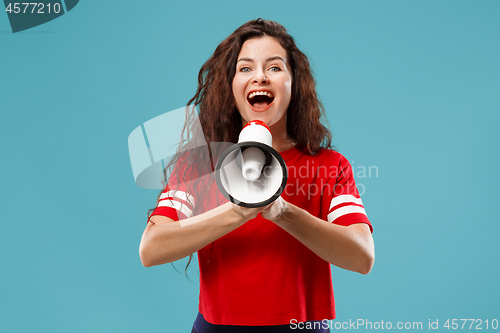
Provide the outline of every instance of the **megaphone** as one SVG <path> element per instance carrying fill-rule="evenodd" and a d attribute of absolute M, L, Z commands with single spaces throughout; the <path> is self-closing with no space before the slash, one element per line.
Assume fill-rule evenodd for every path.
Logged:
<path fill-rule="evenodd" d="M 272 136 L 269 128 L 263 121 L 255 120 L 247 123 L 240 133 L 238 143 L 225 150 L 218 159 L 215 172 L 217 186 L 222 194 L 230 201 L 240 206 L 251 208 L 261 207 L 271 203 L 279 197 L 284 190 L 287 180 L 287 170 L 285 162 L 278 152 L 272 148 Z"/>

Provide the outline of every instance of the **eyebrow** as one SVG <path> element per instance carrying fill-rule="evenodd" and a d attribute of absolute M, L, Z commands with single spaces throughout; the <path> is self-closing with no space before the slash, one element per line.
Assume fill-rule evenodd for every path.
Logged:
<path fill-rule="evenodd" d="M 279 56 L 275 56 L 271 57 L 267 59 L 266 58 L 266 62 L 269 62 L 275 60 L 280 60 L 284 62 L 285 62 L 284 59 Z M 254 62 L 254 60 L 250 58 L 239 58 L 237 62 L 243 61 Z"/>

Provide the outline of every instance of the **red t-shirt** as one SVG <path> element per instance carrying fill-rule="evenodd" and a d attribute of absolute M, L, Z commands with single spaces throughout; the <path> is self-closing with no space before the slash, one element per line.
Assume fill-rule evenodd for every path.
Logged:
<path fill-rule="evenodd" d="M 265 219 L 260 215 L 198 251 L 200 275 L 200 287 L 199 310 L 207 321 L 213 324 L 257 326 L 290 324 L 291 318 L 300 321 L 318 321 L 335 318 L 335 305 L 330 264 L 319 257 L 290 234 L 272 222 Z M 367 217 L 354 181 L 352 169 L 349 163 L 341 154 L 331 150 L 324 149 L 314 156 L 302 152 L 295 148 L 280 153 L 288 168 L 288 181 L 281 198 L 326 221 L 345 226 L 357 223 L 366 223 L 373 230 Z M 178 184 L 175 192 L 168 188 L 163 193 L 157 208 L 151 215 L 164 215 L 176 220 L 192 216 L 198 198 L 187 193 L 189 186 Z M 213 181 L 208 187 L 213 202 L 227 203 Z M 210 204 L 207 209 L 214 209 L 218 203 Z"/>

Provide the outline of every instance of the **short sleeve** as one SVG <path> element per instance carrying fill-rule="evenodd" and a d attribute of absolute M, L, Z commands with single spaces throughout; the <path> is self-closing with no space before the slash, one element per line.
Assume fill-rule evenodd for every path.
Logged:
<path fill-rule="evenodd" d="M 193 216 L 194 206 L 195 201 L 193 196 L 186 192 L 178 189 L 171 189 L 168 185 L 165 190 L 161 194 L 158 200 L 157 206 L 151 214 L 150 217 L 154 215 L 160 215 L 165 216 L 171 218 L 176 221 L 188 218 Z"/>
<path fill-rule="evenodd" d="M 189 180 L 192 176 L 191 174 L 194 168 L 186 167 L 185 159 L 181 159 L 177 164 L 169 178 L 167 186 L 160 195 L 157 201 L 157 206 L 151 214 L 150 217 L 156 215 L 160 215 L 168 217 L 176 221 L 192 217 L 194 213 L 195 205 L 195 197 L 191 194 L 188 186 L 191 181 Z M 187 182 L 185 178 L 188 178 Z"/>
<path fill-rule="evenodd" d="M 327 221 L 333 223 L 345 226 L 358 223 L 366 223 L 370 227 L 370 231 L 373 232 L 373 228 L 368 218 L 364 207 L 355 183 L 353 172 L 350 164 L 347 159 L 342 156 L 339 161 L 338 170 L 327 215 Z"/>

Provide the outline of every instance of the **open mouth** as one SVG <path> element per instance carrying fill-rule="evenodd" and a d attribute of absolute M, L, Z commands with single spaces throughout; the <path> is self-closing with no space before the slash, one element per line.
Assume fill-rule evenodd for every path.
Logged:
<path fill-rule="evenodd" d="M 251 92 L 248 96 L 247 99 L 249 103 L 255 111 L 263 111 L 267 110 L 272 103 L 274 99 L 274 95 L 271 92 L 267 91 L 253 91 L 255 92 Z"/>

